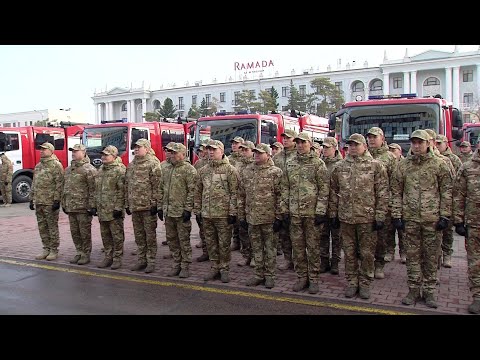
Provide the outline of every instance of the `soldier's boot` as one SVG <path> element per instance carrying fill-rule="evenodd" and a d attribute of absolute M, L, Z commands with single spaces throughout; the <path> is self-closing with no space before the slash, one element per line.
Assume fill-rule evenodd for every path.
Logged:
<path fill-rule="evenodd" d="M 263 283 L 264 281 L 264 279 L 261 279 L 254 276 L 247 280 L 246 285 L 247 286 L 257 286 Z"/>
<path fill-rule="evenodd" d="M 87 254 L 82 253 L 79 260 L 78 260 L 77 264 L 80 265 L 84 265 L 90 263 L 90 256 Z"/>
<path fill-rule="evenodd" d="M 322 273 L 328 272 L 331 268 L 330 263 L 330 259 L 327 257 L 321 257 L 321 260 L 319 272 Z"/>
<path fill-rule="evenodd" d="M 384 271 L 384 265 L 377 264 L 376 266 L 375 264 L 374 278 L 377 279 L 384 279 L 385 276 Z"/>
<path fill-rule="evenodd" d="M 167 276 L 171 277 L 179 275 L 179 274 L 181 271 L 181 267 L 178 263 L 178 265 L 174 265 L 171 269 L 169 273 L 167 273 Z"/>
<path fill-rule="evenodd" d="M 72 264 L 77 264 L 80 259 L 81 255 L 79 254 L 77 254 L 68 262 Z"/>
<path fill-rule="evenodd" d="M 220 278 L 221 282 L 225 283 L 229 283 L 230 282 L 229 271 L 228 271 L 225 270 L 220 272 Z"/>
<path fill-rule="evenodd" d="M 304 289 L 308 286 L 308 279 L 306 278 L 299 278 L 293 286 L 292 290 L 295 292 L 298 292 Z"/>
<path fill-rule="evenodd" d="M 360 286 L 359 289 L 359 297 L 362 299 L 369 299 L 370 297 L 370 288 L 367 286 Z"/>
<path fill-rule="evenodd" d="M 147 266 L 147 265 L 146 261 L 137 261 L 135 265 L 131 268 L 131 271 L 137 271 L 144 270 Z"/>
<path fill-rule="evenodd" d="M 118 269 L 122 266 L 122 262 L 120 258 L 114 258 L 112 264 L 110 268 L 113 270 L 117 270 Z"/>
<path fill-rule="evenodd" d="M 346 298 L 353 298 L 356 294 L 358 290 L 358 287 L 356 286 L 350 285 L 346 287 L 345 292 L 344 294 Z"/>
<path fill-rule="evenodd" d="M 332 259 L 331 264 L 330 273 L 333 275 L 338 275 L 339 273 L 339 261 L 334 259 Z"/>
<path fill-rule="evenodd" d="M 220 272 L 218 270 L 214 270 L 212 268 L 207 275 L 203 277 L 204 281 L 209 281 L 213 280 L 221 278 L 220 277 Z"/>
<path fill-rule="evenodd" d="M 269 289 L 273 288 L 274 286 L 274 281 L 273 277 L 269 276 L 266 276 L 265 279 L 265 287 Z"/>
<path fill-rule="evenodd" d="M 253 257 L 250 262 L 250 266 L 251 268 L 255 268 L 255 261 Z"/>
<path fill-rule="evenodd" d="M 155 264 L 153 263 L 148 263 L 144 271 L 146 273 L 151 273 L 155 271 Z"/>
<path fill-rule="evenodd" d="M 395 257 L 394 253 L 390 253 L 390 252 L 386 254 L 384 258 L 385 263 L 386 262 L 390 262 L 394 260 L 395 258 Z"/>
<path fill-rule="evenodd" d="M 443 257 L 443 266 L 446 268 L 452 268 L 451 255 L 444 254 Z"/>
<path fill-rule="evenodd" d="M 251 258 L 242 258 L 242 260 L 241 260 L 236 264 L 241 267 L 245 266 L 249 266 L 251 261 Z"/>
<path fill-rule="evenodd" d="M 240 250 L 240 243 L 235 241 L 233 242 L 232 243 L 230 249 L 231 251 L 235 251 Z"/>
<path fill-rule="evenodd" d="M 98 265 L 96 266 L 99 268 L 103 268 L 110 267 L 112 265 L 113 261 L 113 259 L 111 258 L 104 258 L 104 260 Z"/>
<path fill-rule="evenodd" d="M 308 291 L 310 294 L 316 294 L 320 291 L 319 290 L 318 280 L 312 281 L 314 280 L 310 280 L 309 282 L 309 286 Z"/>
<path fill-rule="evenodd" d="M 209 258 L 208 254 L 203 254 L 198 257 L 196 259 L 197 262 L 201 262 L 208 261 L 209 259 Z"/>
<path fill-rule="evenodd" d="M 42 253 L 38 254 L 40 255 L 35 256 L 36 261 L 37 260 L 41 260 L 46 259 L 47 256 L 49 255 L 50 251 L 49 249 L 44 249 L 43 248 Z"/>
<path fill-rule="evenodd" d="M 434 297 L 433 293 L 427 292 L 429 293 L 425 293 L 424 291 L 424 298 L 426 306 L 430 307 L 431 308 L 437 308 L 438 306 Z"/>
<path fill-rule="evenodd" d="M 55 260 L 58 258 L 58 250 L 54 249 L 51 249 L 47 257 L 46 256 L 46 260 L 50 261 Z"/>
<path fill-rule="evenodd" d="M 412 305 L 416 303 L 420 298 L 420 289 L 416 288 L 410 288 L 408 293 L 407 296 L 402 299 L 402 304 L 407 305 Z"/>
<path fill-rule="evenodd" d="M 160 243 L 163 245 L 168 245 L 168 242 L 165 240 Z"/>
<path fill-rule="evenodd" d="M 179 274 L 179 278 L 188 278 L 190 276 L 189 267 L 184 267 L 186 268 L 182 268 Z"/>
<path fill-rule="evenodd" d="M 473 314 L 480 314 L 480 299 L 474 299 L 474 301 L 468 307 L 468 311 Z"/>
<path fill-rule="evenodd" d="M 402 264 L 406 264 L 406 255 L 404 254 L 400 254 L 400 259 Z"/>
<path fill-rule="evenodd" d="M 277 256 L 283 255 L 283 252 L 280 245 L 278 246 L 277 247 Z"/>
<path fill-rule="evenodd" d="M 9 203 L 2 205 L 5 207 L 11 207 L 11 204 Z"/>

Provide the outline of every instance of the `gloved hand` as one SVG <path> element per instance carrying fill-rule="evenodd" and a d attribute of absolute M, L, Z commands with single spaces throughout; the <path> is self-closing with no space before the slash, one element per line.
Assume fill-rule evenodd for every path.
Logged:
<path fill-rule="evenodd" d="M 114 210 L 113 213 L 113 217 L 116 219 L 118 219 L 122 217 L 122 211 L 120 210 Z"/>
<path fill-rule="evenodd" d="M 31 200 L 29 204 L 30 211 L 31 210 L 35 210 L 35 208 L 33 200 Z"/>
<path fill-rule="evenodd" d="M 238 218 L 234 215 L 229 215 L 227 220 L 228 224 L 232 224 L 232 225 L 236 223 L 237 219 Z"/>
<path fill-rule="evenodd" d="M 283 215 L 283 223 L 286 229 L 287 228 L 290 226 L 291 218 L 289 213 L 287 213 Z"/>
<path fill-rule="evenodd" d="M 373 231 L 376 231 L 380 230 L 384 228 L 384 222 L 380 221 L 375 221 L 373 224 Z"/>
<path fill-rule="evenodd" d="M 60 202 L 58 201 L 54 201 L 51 209 L 54 211 L 59 210 L 60 208 Z"/>
<path fill-rule="evenodd" d="M 184 223 L 189 221 L 191 218 L 191 212 L 186 210 L 184 210 L 182 214 L 183 221 Z"/>
<path fill-rule="evenodd" d="M 157 207 L 155 206 L 151 206 L 150 210 L 150 214 L 151 216 L 155 216 L 157 213 Z"/>
<path fill-rule="evenodd" d="M 131 215 L 132 213 L 129 208 L 128 206 L 126 209 L 125 207 L 125 211 L 127 215 Z"/>
<path fill-rule="evenodd" d="M 393 221 L 392 222 L 395 228 L 395 229 L 400 230 L 400 231 L 405 229 L 405 225 L 401 218 L 395 218 L 391 220 Z"/>
<path fill-rule="evenodd" d="M 62 211 L 66 214 L 68 214 L 68 213 L 64 207 L 62 207 Z"/>
<path fill-rule="evenodd" d="M 279 232 L 280 230 L 282 225 L 282 221 L 278 219 L 275 219 L 275 220 L 273 224 L 273 231 L 275 232 Z"/>
<path fill-rule="evenodd" d="M 97 216 L 97 209 L 95 208 L 89 208 L 91 209 L 87 209 L 87 213 L 91 216 Z"/>
<path fill-rule="evenodd" d="M 247 224 L 246 220 L 241 220 L 240 219 L 239 224 L 243 229 L 248 230 L 248 222 Z"/>
<path fill-rule="evenodd" d="M 444 217 L 440 217 L 440 218 L 437 223 L 435 228 L 436 228 L 437 231 L 443 231 L 443 230 L 448 228 L 449 223 L 449 219 Z"/>
<path fill-rule="evenodd" d="M 202 224 L 202 217 L 200 213 L 195 216 L 196 220 L 198 226 L 201 226 Z"/>
<path fill-rule="evenodd" d="M 318 226 L 327 222 L 328 222 L 328 220 L 327 216 L 318 214 L 317 215 L 316 213 L 314 222 L 315 226 Z"/>
<path fill-rule="evenodd" d="M 462 236 L 466 236 L 467 232 L 466 233 L 466 229 L 463 223 L 456 223 L 458 224 L 454 224 L 455 228 L 455 232 L 459 235 Z"/>
<path fill-rule="evenodd" d="M 339 229 L 340 227 L 340 222 L 338 217 L 334 217 L 336 218 L 330 218 L 330 227 L 333 229 Z"/>
<path fill-rule="evenodd" d="M 164 220 L 164 217 L 163 210 L 158 210 L 157 214 L 158 218 L 162 221 Z"/>

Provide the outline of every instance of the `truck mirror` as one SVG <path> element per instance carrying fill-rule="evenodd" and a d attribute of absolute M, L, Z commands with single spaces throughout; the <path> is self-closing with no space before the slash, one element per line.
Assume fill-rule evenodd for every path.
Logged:
<path fill-rule="evenodd" d="M 329 117 L 329 130 L 335 130 L 336 126 L 336 117 L 335 113 L 331 113 Z"/>
<path fill-rule="evenodd" d="M 456 140 L 458 140 L 462 139 L 463 134 L 461 130 L 459 130 L 453 129 L 452 132 L 452 138 Z"/>
<path fill-rule="evenodd" d="M 458 128 L 462 128 L 463 126 L 463 119 L 461 111 L 460 112 L 457 108 L 453 108 L 452 111 L 453 118 L 452 125 L 454 127 Z"/>
<path fill-rule="evenodd" d="M 5 133 L 1 132 L 0 133 L 0 151 L 6 151 L 6 149 L 7 137 Z"/>
<path fill-rule="evenodd" d="M 195 126 L 193 125 L 191 126 L 190 127 L 189 131 L 190 137 L 191 137 L 193 138 L 195 134 Z"/>
<path fill-rule="evenodd" d="M 278 129 L 276 124 L 274 123 L 269 123 L 269 133 L 270 137 L 276 137 L 277 135 L 277 133 Z"/>

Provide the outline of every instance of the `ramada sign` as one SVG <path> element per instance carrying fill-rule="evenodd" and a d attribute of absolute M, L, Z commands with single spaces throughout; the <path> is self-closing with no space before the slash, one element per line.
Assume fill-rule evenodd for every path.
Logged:
<path fill-rule="evenodd" d="M 249 63 L 243 63 L 235 62 L 234 65 L 234 70 L 237 71 L 243 71 L 246 73 L 260 72 L 264 71 L 265 68 L 269 67 L 274 66 L 273 60 L 264 60 L 260 61 L 253 61 Z"/>

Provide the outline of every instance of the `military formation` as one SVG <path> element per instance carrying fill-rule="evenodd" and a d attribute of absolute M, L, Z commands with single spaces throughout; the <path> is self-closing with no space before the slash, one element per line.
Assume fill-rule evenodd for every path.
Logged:
<path fill-rule="evenodd" d="M 166 145 L 167 160 L 160 163 L 152 150 L 149 140 L 139 139 L 134 145 L 134 159 L 125 168 L 114 145 L 106 146 L 102 152 L 102 165 L 98 171 L 91 165 L 83 145 L 79 144 L 72 147 L 72 163 L 64 172 L 49 143 L 41 144 L 41 160 L 35 168 L 29 208 L 35 211 L 43 249 L 36 259 L 55 260 L 59 253 L 58 215 L 60 207 L 67 215 L 76 252 L 70 262 L 81 265 L 89 263 L 92 249 L 91 226 L 93 216 L 98 216 L 105 259 L 97 267 L 115 269 L 122 267 L 125 216 L 132 216 L 137 260 L 131 271 L 154 272 L 157 252 L 157 218 L 165 223 L 166 239 L 174 263 L 167 276 L 189 277 L 192 254 L 190 239 L 193 215 L 199 227 L 201 255 L 196 261 L 209 261 L 210 270 L 203 280 L 230 282 L 231 251 L 240 251 L 243 259 L 236 266 L 253 266 L 253 276 L 245 281 L 246 286 L 263 286 L 274 289 L 277 271 L 294 271 L 298 279 L 291 290 L 298 292 L 305 289 L 311 294 L 318 293 L 321 273 L 338 275 L 342 249 L 344 256 L 346 285 L 343 296 L 369 299 L 372 282 L 384 278 L 384 263 L 394 260 L 397 238 L 401 263 L 406 264 L 408 293 L 401 303 L 409 306 L 422 299 L 428 307 L 437 308 L 436 293 L 439 266 L 452 267 L 453 229 L 466 239 L 469 285 L 474 301 L 468 308 L 471 313 L 480 313 L 480 155 L 465 142 L 460 144 L 461 156 L 452 154 L 446 137 L 431 130 L 416 130 L 410 136 L 410 148 L 405 158 L 398 143 L 387 144 L 382 128 L 372 127 L 366 135 L 352 134 L 346 141 L 343 158 L 335 138 L 327 136 L 320 147 L 307 133 L 288 129 L 282 134 L 283 142 L 256 145 L 237 136 L 231 140 L 232 154 L 226 157 L 224 143 L 214 139 L 203 141 L 198 150 L 199 160 L 192 166 L 186 156 L 186 147 L 179 142 Z M 8 161 L 1 155 L 7 170 L 2 169 L 2 186 L 8 183 Z M 277 255 L 283 255 L 283 261 L 277 265 Z"/>

